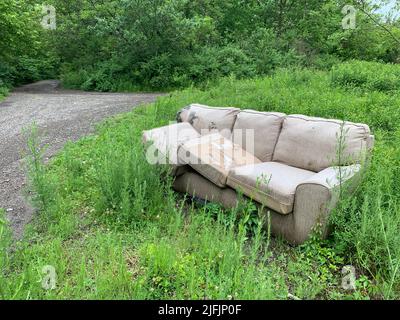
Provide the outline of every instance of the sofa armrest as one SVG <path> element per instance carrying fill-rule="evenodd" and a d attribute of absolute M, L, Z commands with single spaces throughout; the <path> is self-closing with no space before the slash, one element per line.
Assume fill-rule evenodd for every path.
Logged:
<path fill-rule="evenodd" d="M 334 167 L 330 167 L 325 169 L 299 184 L 298 188 L 304 185 L 318 185 L 326 188 L 332 191 L 338 188 L 338 187 L 346 185 L 349 180 L 350 180 L 360 172 L 361 168 L 361 164 L 356 164 L 348 166 Z"/>
<path fill-rule="evenodd" d="M 360 180 L 361 165 L 357 164 L 354 165 L 328 168 L 314 175 L 299 185 L 296 190 L 293 217 L 294 228 L 295 230 L 293 242 L 298 243 L 305 242 L 315 227 L 319 226 L 323 236 L 327 235 L 327 225 L 329 214 L 336 206 L 340 198 L 340 194 L 344 192 L 348 194 L 354 191 Z"/>

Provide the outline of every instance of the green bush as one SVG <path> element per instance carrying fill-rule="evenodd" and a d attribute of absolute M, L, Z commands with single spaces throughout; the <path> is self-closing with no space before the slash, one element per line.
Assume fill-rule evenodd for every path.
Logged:
<path fill-rule="evenodd" d="M 2 86 L 0 82 L 0 102 L 6 95 L 7 97 L 9 90 L 8 92 L 8 88 Z"/>
<path fill-rule="evenodd" d="M 332 67 L 332 83 L 335 85 L 345 87 L 358 87 L 366 90 L 389 91 L 399 90 L 400 84 L 400 65 L 384 64 L 375 62 L 355 61 L 351 61 Z"/>
<path fill-rule="evenodd" d="M 82 84 L 87 80 L 87 74 L 86 70 L 73 71 L 68 68 L 64 66 L 60 69 L 62 70 L 61 72 L 60 79 L 63 87 L 71 89 L 81 89 Z"/>
<path fill-rule="evenodd" d="M 41 18 L 41 8 L 40 3 L 24 0 L 3 0 L 0 4 L 0 21 L 2 21 L 0 28 L 1 39 L 0 44 L 0 80 L 8 87 L 19 85 L 42 79 L 56 78 L 59 58 L 55 55 L 54 48 L 54 44 L 51 43 L 49 32 L 43 29 L 40 24 Z"/>
<path fill-rule="evenodd" d="M 135 63 L 127 65 L 117 59 L 103 62 L 91 67 L 75 69 L 72 65 L 65 65 L 62 69 L 62 81 L 65 86 L 71 88 L 78 88 L 83 90 L 108 91 L 124 91 L 131 88 L 140 88 L 144 89 L 149 88 L 153 90 L 166 90 L 169 88 L 174 88 L 185 87 L 194 84 L 199 84 L 214 81 L 219 78 L 232 75 L 238 78 L 244 78 L 256 75 L 256 64 L 243 50 L 236 46 L 229 45 L 224 47 L 204 47 L 194 54 L 186 53 L 176 56 L 166 53 L 151 57 L 145 62 Z"/>
<path fill-rule="evenodd" d="M 16 71 L 16 68 L 11 66 L 7 63 L 4 62 L 0 60 L 0 87 L 4 87 L 9 86 L 13 83 L 14 83 Z"/>
<path fill-rule="evenodd" d="M 57 29 L 53 34 L 53 41 L 59 58 L 70 65 L 71 69 L 61 74 L 69 85 L 90 90 L 114 91 L 120 86 L 125 87 L 144 88 L 160 89 L 179 88 L 214 80 L 221 76 L 233 75 L 238 78 L 267 75 L 279 67 L 297 66 L 314 67 L 326 70 L 342 60 L 357 59 L 398 63 L 399 55 L 399 45 L 390 35 L 364 15 L 358 16 L 356 29 L 344 30 L 338 27 L 343 17 L 341 10 L 347 3 L 343 0 L 322 2 L 314 0 L 308 1 L 306 6 L 300 2 L 290 1 L 245 1 L 229 0 L 209 2 L 180 0 L 174 1 L 156 0 L 128 1 L 121 3 L 115 0 L 94 5 L 92 1 L 83 0 L 76 4 L 58 0 L 54 0 L 59 19 Z M 386 22 L 385 27 L 398 38 L 399 30 L 398 23 Z M 375 86 L 386 90 L 386 80 Z M 82 80 L 82 69 L 86 74 Z M 373 10 L 368 6 L 366 10 Z"/>

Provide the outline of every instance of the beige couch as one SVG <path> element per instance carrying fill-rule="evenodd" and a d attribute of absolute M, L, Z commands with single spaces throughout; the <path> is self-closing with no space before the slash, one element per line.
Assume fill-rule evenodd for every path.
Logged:
<path fill-rule="evenodd" d="M 298 115 L 286 115 L 282 113 L 210 107 L 197 104 L 192 104 L 178 113 L 177 119 L 178 123 L 143 132 L 143 142 L 153 142 L 147 150 L 148 161 L 155 164 L 169 164 L 175 178 L 174 189 L 210 201 L 220 203 L 227 208 L 236 207 L 240 194 L 252 199 L 265 212 L 270 212 L 271 233 L 283 237 L 293 244 L 301 244 L 307 239 L 317 225 L 325 236 L 327 232 L 327 219 L 329 214 L 336 205 L 343 190 L 348 195 L 358 183 L 362 167 L 373 145 L 374 139 L 367 125 Z"/>

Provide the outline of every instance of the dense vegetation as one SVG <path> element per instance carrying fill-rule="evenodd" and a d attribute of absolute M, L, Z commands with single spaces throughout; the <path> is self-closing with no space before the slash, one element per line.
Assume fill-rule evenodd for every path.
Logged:
<path fill-rule="evenodd" d="M 44 1 L 20 0 L 3 0 L 0 7 L 0 87 L 45 78 L 60 76 L 65 86 L 90 90 L 108 91 L 184 87 L 193 83 L 202 83 L 224 76 L 234 75 L 238 78 L 267 75 L 277 67 L 290 66 L 310 66 L 327 69 L 341 60 L 356 59 L 398 63 L 400 58 L 400 34 L 399 21 L 381 20 L 376 14 L 372 14 L 374 8 L 388 1 L 332 0 L 327 1 L 311 0 L 211 0 L 79 0 L 48 0 L 45 4 L 53 4 L 56 10 L 57 30 L 42 30 L 39 23 L 43 14 L 39 5 Z M 356 19 L 356 29 L 342 29 L 343 7 L 352 3 L 359 10 Z"/>
<path fill-rule="evenodd" d="M 41 1 L 20 0 L 2 0 L 0 3 L 0 98 L 8 92 L 7 88 L 24 83 L 47 78 L 53 78 L 57 76 L 57 59 L 50 40 L 50 34 L 44 30 L 40 24 L 42 12 L 42 8 L 37 4 Z"/>
<path fill-rule="evenodd" d="M 134 1 L 84 1 L 81 6 L 63 3 L 57 33 L 58 52 L 62 59 L 62 79 L 66 85 L 83 89 L 106 90 L 124 90 L 139 87 L 162 89 L 207 81 L 232 74 L 239 78 L 268 74 L 278 66 L 300 65 L 328 68 L 340 60 L 349 58 L 390 62 L 398 62 L 400 58 L 400 45 L 383 30 L 375 25 L 368 17 L 360 13 L 357 18 L 357 29 L 344 31 L 341 25 L 343 17 L 341 10 L 350 1 L 320 1 L 316 0 L 298 1 L 219 0 L 215 1 L 191 0 L 168 1 L 158 0 L 140 0 Z M 400 39 L 399 23 L 386 26 Z M 74 38 L 75 44 L 70 46 Z"/>
<path fill-rule="evenodd" d="M 272 76 L 250 80 L 224 79 L 218 84 L 203 89 L 193 88 L 175 92 L 151 105 L 138 108 L 103 124 L 96 135 L 70 145 L 45 168 L 41 163 L 35 139 L 30 139 L 32 175 L 36 205 L 41 209 L 39 218 L 11 255 L 4 251 L 1 257 L 0 292 L 4 297 L 21 298 L 247 298 L 268 298 L 285 299 L 290 294 L 300 298 L 398 298 L 400 294 L 400 198 L 398 190 L 400 185 L 400 90 L 379 86 L 373 89 L 367 83 L 382 83 L 388 75 L 399 73 L 400 67 L 355 62 L 338 65 L 331 71 L 312 71 L 305 69 L 281 69 Z M 269 237 L 268 230 L 261 230 L 261 220 L 251 203 L 244 203 L 236 210 L 226 211 L 216 205 L 196 206 L 173 192 L 162 168 L 158 170 L 146 162 L 141 139 L 142 130 L 166 124 L 175 118 L 176 110 L 194 101 L 219 106 L 233 106 L 346 119 L 369 124 L 376 136 L 376 145 L 371 165 L 354 197 L 343 201 L 330 222 L 335 226 L 333 234 L 325 242 L 314 238 L 303 246 L 293 247 L 278 239 Z M 357 266 L 357 291 L 341 290 L 341 267 L 349 264 Z M 55 266 L 58 278 L 56 290 L 42 290 L 40 282 L 42 267 L 48 264 Z M 349 81 L 360 67 L 362 71 L 357 81 Z M 4 225 L 0 242 L 8 242 Z"/>

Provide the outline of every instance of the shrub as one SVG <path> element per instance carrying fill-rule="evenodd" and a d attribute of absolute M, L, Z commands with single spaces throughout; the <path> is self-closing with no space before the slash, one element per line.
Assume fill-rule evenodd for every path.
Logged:
<path fill-rule="evenodd" d="M 7 90 L 9 89 L 3 86 L 2 85 L 0 81 L 0 100 L 6 96 L 7 96 L 9 91 Z"/>
<path fill-rule="evenodd" d="M 14 82 L 15 78 L 16 69 L 8 64 L 2 61 L 0 61 L 0 87 L 7 87 L 11 85 Z"/>
<path fill-rule="evenodd" d="M 332 83 L 335 85 L 345 87 L 358 87 L 366 90 L 389 91 L 399 90 L 400 84 L 400 65 L 384 64 L 375 62 L 355 61 L 351 61 L 336 66 L 332 68 Z"/>

